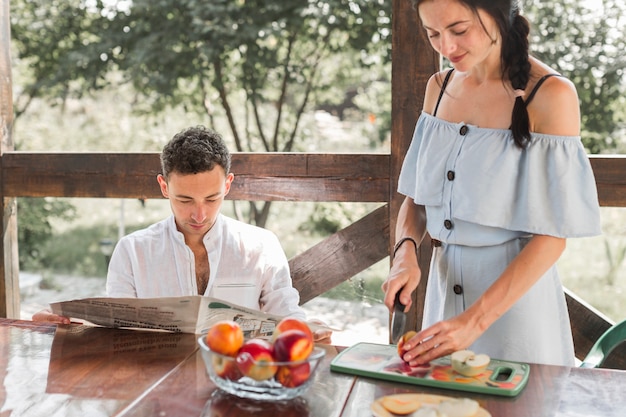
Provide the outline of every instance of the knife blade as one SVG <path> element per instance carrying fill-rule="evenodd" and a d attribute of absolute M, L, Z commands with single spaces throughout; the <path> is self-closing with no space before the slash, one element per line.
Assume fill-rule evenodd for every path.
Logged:
<path fill-rule="evenodd" d="M 401 336 L 405 333 L 406 319 L 406 315 L 404 311 L 405 307 L 400 300 L 400 291 L 398 291 L 395 297 L 394 306 L 392 314 L 391 327 L 391 342 L 396 345 Z"/>

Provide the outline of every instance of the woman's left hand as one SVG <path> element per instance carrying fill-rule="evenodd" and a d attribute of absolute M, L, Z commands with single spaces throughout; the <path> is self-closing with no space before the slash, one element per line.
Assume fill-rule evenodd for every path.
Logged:
<path fill-rule="evenodd" d="M 412 366 L 424 365 L 435 359 L 469 347 L 482 333 L 477 326 L 470 324 L 466 312 L 448 320 L 439 322 L 430 327 L 419 332 L 410 339 L 404 345 L 405 353 L 402 358 Z"/>

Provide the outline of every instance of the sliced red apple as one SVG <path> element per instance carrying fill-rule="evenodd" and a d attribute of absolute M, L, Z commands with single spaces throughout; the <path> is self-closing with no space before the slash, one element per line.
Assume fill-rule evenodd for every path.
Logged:
<path fill-rule="evenodd" d="M 421 403 L 417 400 L 411 397 L 400 395 L 397 396 L 391 395 L 384 397 L 381 401 L 381 405 L 388 411 L 394 414 L 399 415 L 407 415 L 412 413 L 417 410 L 421 407 Z"/>
<path fill-rule="evenodd" d="M 485 354 L 476 354 L 470 350 L 460 350 L 462 351 L 457 351 L 451 354 L 451 364 L 453 369 L 460 374 L 466 376 L 476 376 L 486 369 L 490 362 L 490 357 Z"/>
<path fill-rule="evenodd" d="M 402 358 L 402 357 L 406 351 L 405 347 L 404 349 L 404 344 L 410 339 L 417 334 L 417 332 L 412 330 L 408 331 L 402 335 L 397 343 L 397 351 L 400 357 Z"/>

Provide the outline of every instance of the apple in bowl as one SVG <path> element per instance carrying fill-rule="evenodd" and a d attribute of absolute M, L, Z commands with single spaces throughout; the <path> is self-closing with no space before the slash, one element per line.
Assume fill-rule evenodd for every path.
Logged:
<path fill-rule="evenodd" d="M 289 330 L 299 330 L 303 332 L 313 341 L 313 334 L 310 328 L 307 323 L 302 320 L 292 317 L 286 317 L 278 322 L 273 332 L 272 341 L 275 341 L 278 336 L 282 333 Z"/>
<path fill-rule="evenodd" d="M 212 365 L 213 369 L 218 377 L 222 378 L 227 380 L 236 381 L 242 377 L 242 374 L 237 365 L 235 358 L 219 354 L 214 354 L 211 358 Z"/>
<path fill-rule="evenodd" d="M 237 365 L 242 374 L 257 381 L 263 381 L 271 378 L 276 374 L 278 367 L 275 363 L 274 350 L 272 344 L 266 340 L 262 339 L 249 339 L 243 343 L 237 354 L 236 359 Z"/>
<path fill-rule="evenodd" d="M 244 340 L 236 354 L 232 357 L 232 350 L 225 348 L 238 345 L 237 338 L 232 338 L 236 343 L 211 343 L 224 352 L 228 352 L 231 356 L 218 353 L 209 348 L 208 343 L 220 332 L 209 330 L 211 337 L 201 336 L 198 341 L 207 372 L 211 380 L 222 390 L 239 397 L 261 400 L 289 400 L 301 394 L 311 385 L 318 367 L 325 355 L 325 349 L 314 345 L 312 334 L 304 321 L 298 322 L 294 319 L 285 319 L 283 323 L 273 335 L 270 340 L 260 337 Z M 220 331 L 228 335 L 228 326 L 223 326 Z"/>
<path fill-rule="evenodd" d="M 306 382 L 307 382 L 311 374 L 311 366 L 309 362 L 303 362 L 295 365 L 280 365 L 276 374 L 276 380 L 283 386 L 289 388 L 294 388 L 300 386 Z"/>
<path fill-rule="evenodd" d="M 290 329 L 279 334 L 274 340 L 273 346 L 274 350 L 274 355 L 277 361 L 284 362 L 305 360 L 311 353 L 314 347 L 314 343 L 311 335 L 300 330 Z"/>
<path fill-rule="evenodd" d="M 229 320 L 224 320 L 216 323 L 209 329 L 205 337 L 207 346 L 214 352 L 224 355 L 235 357 L 244 343 L 244 338 L 243 331 L 237 322 Z"/>

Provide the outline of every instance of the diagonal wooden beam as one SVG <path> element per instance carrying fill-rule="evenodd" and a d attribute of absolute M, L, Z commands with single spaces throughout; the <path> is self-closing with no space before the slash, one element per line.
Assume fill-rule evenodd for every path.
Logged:
<path fill-rule="evenodd" d="M 572 325 L 572 330 L 575 348 L 575 356 L 579 359 L 583 359 L 589 351 L 595 342 L 613 323 L 601 313 L 590 305 L 581 299 L 568 289 L 564 288 L 570 319 Z"/>
<path fill-rule="evenodd" d="M 565 288 L 565 294 L 569 312 L 575 348 L 575 355 L 578 359 L 583 360 L 599 337 L 615 323 L 592 306 L 584 301 L 571 291 Z M 625 370 L 626 368 L 626 340 L 614 347 L 614 349 L 606 357 L 602 367 Z"/>
<path fill-rule="evenodd" d="M 388 256 L 389 231 L 388 214 L 388 205 L 384 205 L 361 219 L 293 258 L 289 260 L 294 287 L 300 291 L 300 303 L 303 304 L 321 294 L 336 286 L 372 265 Z"/>

